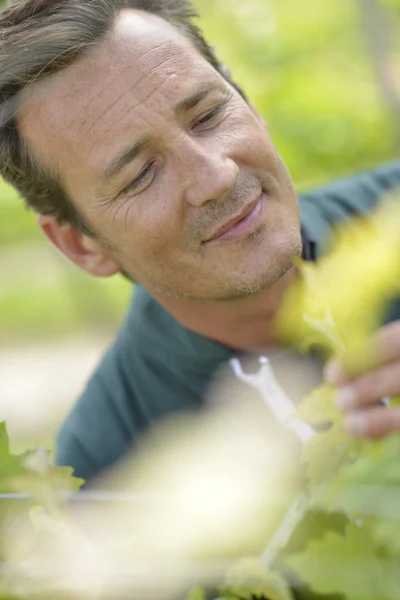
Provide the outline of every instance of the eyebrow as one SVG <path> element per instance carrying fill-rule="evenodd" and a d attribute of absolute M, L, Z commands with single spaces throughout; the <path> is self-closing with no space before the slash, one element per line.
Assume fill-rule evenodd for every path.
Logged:
<path fill-rule="evenodd" d="M 129 164 L 150 146 L 153 138 L 149 135 L 144 135 L 132 146 L 125 150 L 115 158 L 111 162 L 101 174 L 101 181 L 108 182 L 117 176 L 123 168 Z M 221 81 L 203 81 L 196 89 L 191 92 L 175 106 L 174 111 L 177 116 L 181 116 L 193 108 L 208 96 L 212 92 L 226 93 L 226 88 Z"/>
<path fill-rule="evenodd" d="M 106 168 L 103 172 L 101 177 L 103 181 L 107 181 L 114 178 L 122 169 L 130 163 L 146 149 L 150 145 L 151 139 L 150 135 L 145 135 L 137 141 L 134 145 L 123 151 L 123 153 L 115 158 Z"/>
<path fill-rule="evenodd" d="M 205 81 L 201 82 L 199 86 L 181 101 L 177 104 L 174 111 L 177 116 L 180 116 L 193 108 L 209 95 L 211 92 L 215 92 L 226 93 L 226 88 L 222 82 L 217 81 L 213 80 L 214 81 Z"/>

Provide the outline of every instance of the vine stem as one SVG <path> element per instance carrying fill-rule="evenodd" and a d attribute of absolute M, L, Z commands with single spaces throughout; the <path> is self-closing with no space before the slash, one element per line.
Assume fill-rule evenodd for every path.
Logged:
<path fill-rule="evenodd" d="M 316 435 L 316 431 L 309 425 L 293 417 L 297 408 L 280 385 L 276 378 L 268 357 L 262 356 L 259 359 L 260 367 L 258 372 L 254 374 L 245 373 L 239 359 L 231 359 L 230 364 L 232 369 L 238 379 L 256 389 L 270 410 L 284 426 L 292 430 L 303 445 Z M 282 548 L 286 545 L 297 526 L 306 513 L 308 505 L 308 496 L 302 492 L 296 498 L 289 509 L 279 527 L 262 554 L 261 559 L 264 566 L 268 569 L 272 566 Z"/>

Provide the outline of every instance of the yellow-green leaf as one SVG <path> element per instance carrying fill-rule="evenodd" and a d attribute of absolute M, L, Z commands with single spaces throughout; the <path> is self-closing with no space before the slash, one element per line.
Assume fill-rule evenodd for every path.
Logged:
<path fill-rule="evenodd" d="M 316 389 L 302 401 L 296 414 L 295 417 L 300 420 L 315 426 L 330 423 L 342 422 L 343 418 L 339 410 L 337 409 L 334 401 L 336 392 L 335 389 L 327 385 L 323 385 Z"/>
<path fill-rule="evenodd" d="M 335 425 L 328 430 L 318 434 L 307 442 L 303 449 L 302 460 L 307 466 L 307 477 L 310 484 L 313 485 L 323 482 L 334 475 L 346 456 L 352 444 L 352 439 L 342 425 Z"/>
<path fill-rule="evenodd" d="M 286 562 L 304 582 L 310 586 L 312 591 L 321 594 L 329 594 L 340 593 L 350 600 L 398 600 L 400 587 L 400 572 L 398 559 L 384 556 L 375 544 L 371 535 L 366 530 L 352 524 L 347 527 L 344 537 L 332 532 L 327 533 L 322 540 L 314 541 L 310 543 L 304 552 L 291 556 Z"/>
<path fill-rule="evenodd" d="M 185 600 L 206 600 L 206 596 L 205 592 L 202 588 L 198 587 L 191 589 L 187 596 Z"/>
<path fill-rule="evenodd" d="M 288 584 L 278 573 L 267 571 L 259 559 L 242 559 L 235 567 L 230 570 L 222 587 L 219 591 L 223 597 L 232 597 L 244 600 L 268 599 L 269 600 L 293 600 L 293 596 Z"/>

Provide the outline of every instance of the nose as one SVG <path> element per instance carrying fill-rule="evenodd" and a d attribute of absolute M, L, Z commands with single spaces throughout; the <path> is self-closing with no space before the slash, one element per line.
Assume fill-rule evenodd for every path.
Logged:
<path fill-rule="evenodd" d="M 226 155 L 222 149 L 206 147 L 194 140 L 189 140 L 189 142 L 182 151 L 180 163 L 180 167 L 184 184 L 185 201 L 192 206 L 198 207 L 210 201 L 217 201 L 225 194 L 231 191 L 234 186 L 239 173 L 239 168 L 233 159 Z"/>

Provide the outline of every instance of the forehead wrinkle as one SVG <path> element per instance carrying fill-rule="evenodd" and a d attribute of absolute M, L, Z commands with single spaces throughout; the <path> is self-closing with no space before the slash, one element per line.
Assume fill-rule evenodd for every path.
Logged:
<path fill-rule="evenodd" d="M 148 92 L 146 96 L 140 99 L 132 105 L 127 105 L 126 109 L 121 116 L 115 119 L 103 128 L 98 134 L 102 136 L 105 135 L 122 120 L 127 117 L 130 113 L 150 100 L 153 95 L 157 92 L 173 77 L 175 77 L 175 73 L 171 73 L 166 80 L 165 78 L 161 83 L 155 81 L 152 87 L 155 88 Z M 133 83 L 133 85 L 109 105 L 89 128 L 83 133 L 87 136 L 95 127 L 97 125 L 109 115 L 118 104 L 131 94 L 133 95 L 138 86 L 139 86 L 149 78 L 154 78 L 155 72 L 153 69 L 150 73 L 146 73 L 141 79 Z M 161 71 L 164 69 L 168 63 L 175 59 L 170 58 L 157 68 Z"/>
<path fill-rule="evenodd" d="M 75 126 L 81 117 L 81 108 L 85 110 L 89 109 L 92 105 L 98 98 L 98 90 L 92 90 L 90 97 L 86 103 L 81 107 L 76 117 L 71 121 L 71 127 Z M 122 75 L 125 75 L 125 73 L 132 69 L 132 65 L 128 65 L 126 68 L 119 70 L 114 78 L 109 82 L 111 87 L 115 81 Z M 82 134 L 85 134 L 84 130 Z M 87 91 L 87 86 L 85 88 Z"/>
<path fill-rule="evenodd" d="M 120 117 L 112 122 L 113 123 L 103 130 L 102 134 L 103 136 L 108 134 L 112 128 L 116 127 L 119 123 L 129 116 L 132 112 L 136 110 L 144 104 L 149 102 L 155 94 L 159 92 L 161 88 L 156 88 L 149 92 L 147 96 L 142 99 L 136 104 L 132 106 Z M 169 74 L 168 78 L 163 81 L 163 85 L 168 83 L 169 80 L 175 77 L 175 73 L 174 73 L 170 75 Z M 168 94 L 165 96 L 168 97 L 173 93 L 172 91 Z"/>
<path fill-rule="evenodd" d="M 146 73 L 119 97 L 109 104 L 87 130 L 82 132 L 85 136 L 89 135 L 95 126 L 121 101 L 129 94 L 131 93 L 133 89 L 142 83 L 147 78 L 152 75 L 158 70 L 165 67 L 169 62 L 174 60 L 173 55 L 167 59 L 163 59 L 163 62 L 158 67 L 150 69 L 150 72 Z M 170 44 L 170 42 L 165 42 L 156 48 L 152 48 L 141 55 L 139 60 L 141 60 L 153 51 L 159 51 L 161 48 Z M 122 71 L 119 71 L 114 79 L 108 84 L 110 85 L 121 77 L 121 75 L 138 65 L 128 65 L 128 67 Z M 93 101 L 97 100 L 98 94 L 93 96 Z M 86 107 L 89 108 L 92 102 Z M 141 100 L 136 106 L 142 102 Z"/>

